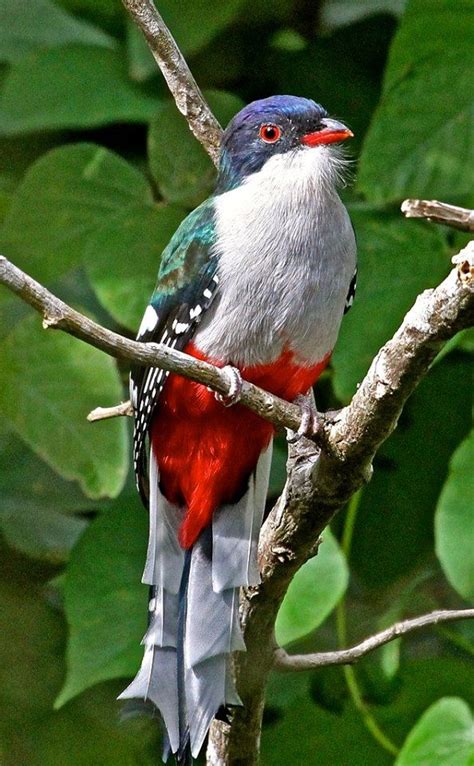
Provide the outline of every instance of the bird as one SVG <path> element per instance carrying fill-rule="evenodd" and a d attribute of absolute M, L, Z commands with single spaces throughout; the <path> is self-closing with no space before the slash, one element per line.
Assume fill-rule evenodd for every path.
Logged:
<path fill-rule="evenodd" d="M 164 760 L 172 753 L 178 765 L 189 764 L 198 755 L 214 717 L 231 706 L 242 704 L 233 681 L 231 654 L 246 650 L 238 614 L 239 588 L 260 583 L 257 550 L 269 479 L 274 426 L 238 402 L 242 378 L 291 402 L 307 394 L 329 363 L 344 312 L 350 307 L 355 293 L 357 268 L 355 234 L 347 211 L 338 194 L 348 164 L 338 145 L 354 134 L 312 99 L 282 94 L 251 102 L 233 117 L 222 136 L 216 186 L 213 194 L 183 220 L 162 254 L 157 284 L 140 326 L 137 341 L 160 343 L 225 369 L 232 395 L 221 397 L 203 385 L 155 367 L 133 367 L 130 376 L 130 393 L 134 414 L 134 461 L 138 490 L 149 511 L 149 540 L 142 583 L 149 584 L 148 629 L 143 640 L 144 654 L 139 673 L 119 698 L 148 700 L 157 710 L 164 725 Z"/>

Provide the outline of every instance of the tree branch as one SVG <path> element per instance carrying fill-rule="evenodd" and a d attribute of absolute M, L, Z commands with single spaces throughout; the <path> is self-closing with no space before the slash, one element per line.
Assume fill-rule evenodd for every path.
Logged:
<path fill-rule="evenodd" d="M 137 342 L 106 329 L 70 307 L 4 257 L 0 255 L 0 284 L 3 284 L 43 315 L 43 325 L 45 329 L 59 329 L 82 340 L 116 358 L 127 360 L 139 365 L 159 367 L 203 384 L 224 395 L 229 393 L 230 383 L 224 370 L 161 344 Z M 276 426 L 297 430 L 301 422 L 301 411 L 299 406 L 287 402 L 244 380 L 240 401 L 244 405 Z M 106 417 L 128 414 L 130 403 L 126 402 L 114 407 L 105 409 Z M 89 420 L 103 419 L 104 415 L 104 408 L 98 408 L 89 414 Z"/>
<path fill-rule="evenodd" d="M 370 476 L 372 460 L 378 448 L 394 429 L 405 401 L 425 374 L 442 345 L 458 331 L 474 324 L 474 241 L 453 259 L 455 267 L 439 286 L 420 295 L 393 338 L 379 351 L 350 405 L 341 411 L 333 424 L 327 424 L 322 434 L 320 451 L 312 441 L 304 440 L 290 447 L 287 483 L 283 494 L 264 525 L 260 536 L 259 557 L 262 585 L 244 590 L 241 601 L 241 616 L 247 649 L 247 653 L 237 653 L 234 661 L 237 684 L 244 707 L 233 709 L 231 723 L 216 721 L 212 724 L 209 743 L 208 762 L 211 766 L 254 766 L 257 762 L 266 680 L 274 661 L 273 628 L 279 606 L 295 572 L 314 553 L 320 534 L 336 512 Z M 118 358 L 127 359 L 137 364 L 158 366 L 202 383 L 223 394 L 228 394 L 229 385 L 224 371 L 157 344 L 139 343 L 107 330 L 66 305 L 4 258 L 0 256 L 0 280 L 44 316 L 43 326 L 63 330 Z M 296 430 L 300 422 L 300 409 L 244 382 L 241 402 L 271 422 Z"/>
<path fill-rule="evenodd" d="M 401 210 L 407 218 L 424 218 L 434 222 L 443 224 L 467 232 L 474 232 L 474 210 L 467 209 L 451 205 L 434 200 L 406 199 L 401 206 Z"/>
<path fill-rule="evenodd" d="M 212 113 L 174 39 L 151 0 L 122 0 L 123 4 L 143 33 L 154 57 L 165 79 L 179 111 L 184 115 L 192 132 L 208 153 L 216 166 L 218 165 L 222 128 Z"/>
<path fill-rule="evenodd" d="M 290 447 L 287 484 L 283 493 L 262 529 L 259 548 L 262 584 L 242 592 L 240 613 L 248 652 L 235 654 L 234 665 L 238 688 L 244 706 L 233 710 L 230 723 L 215 721 L 211 728 L 207 758 L 208 766 L 253 766 L 257 765 L 266 678 L 274 662 L 273 628 L 278 609 L 294 573 L 315 551 L 321 533 L 336 512 L 370 475 L 373 456 L 394 428 L 406 400 L 424 375 L 445 341 L 474 322 L 474 249 L 472 244 L 457 257 L 455 268 L 436 289 L 427 291 L 420 296 L 392 340 L 381 349 L 350 405 L 340 412 L 334 424 L 325 426 L 320 451 L 312 441 L 304 440 Z M 129 340 L 98 325 L 69 307 L 0 256 L 0 281 L 44 315 L 44 326 L 63 330 L 118 358 L 128 359 L 136 364 L 158 366 L 202 383 L 223 394 L 228 394 L 229 384 L 223 371 L 157 344 L 144 344 Z M 121 0 L 143 32 L 181 113 L 185 116 L 192 131 L 217 165 L 222 131 L 205 101 L 169 31 L 150 0 Z M 296 430 L 300 423 L 300 409 L 244 382 L 241 403 L 271 422 Z M 442 213 L 442 221 L 472 232 L 472 218 L 465 222 L 452 209 Z M 414 214 L 413 208 L 406 214 L 426 216 L 419 208 Z M 439 208 L 427 216 L 436 221 Z"/>
<path fill-rule="evenodd" d="M 395 335 L 378 353 L 350 405 L 342 410 L 327 435 L 325 447 L 321 451 L 305 439 L 289 449 L 288 478 L 284 491 L 262 528 L 259 545 L 259 560 L 262 582 L 258 587 L 245 589 L 242 595 L 240 612 L 247 652 L 234 655 L 234 670 L 243 707 L 234 709 L 229 723 L 214 721 L 211 727 L 207 757 L 208 766 L 257 766 L 266 681 L 274 661 L 274 624 L 280 604 L 295 573 L 315 551 L 321 534 L 334 515 L 370 476 L 372 460 L 377 450 L 394 429 L 405 401 L 425 374 L 444 342 L 460 329 L 474 324 L 474 242 L 453 259 L 457 266 L 439 286 L 420 295 Z"/>
<path fill-rule="evenodd" d="M 425 218 L 428 220 L 440 223 L 465 231 L 474 231 L 474 210 L 467 209 L 439 202 L 434 200 L 430 201 L 415 199 L 407 199 L 401 204 L 401 209 L 407 218 Z M 124 402 L 123 406 L 118 404 L 116 413 L 113 408 L 96 408 L 88 417 L 89 420 L 96 421 L 117 415 L 132 414 L 131 404 L 127 411 Z"/>
<path fill-rule="evenodd" d="M 394 639 L 425 627 L 447 622 L 457 621 L 465 619 L 474 619 L 474 609 L 463 609 L 459 610 L 439 610 L 420 616 L 395 623 L 391 627 L 371 636 L 351 648 L 344 650 L 297 655 L 289 655 L 284 649 L 278 648 L 274 652 L 275 669 L 282 671 L 300 671 L 309 670 L 320 667 L 344 664 L 353 664 L 362 657 Z"/>

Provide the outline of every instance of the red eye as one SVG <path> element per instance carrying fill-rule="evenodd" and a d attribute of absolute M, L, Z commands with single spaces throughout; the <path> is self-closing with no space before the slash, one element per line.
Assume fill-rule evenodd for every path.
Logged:
<path fill-rule="evenodd" d="M 281 129 L 277 125 L 271 124 L 265 124 L 260 127 L 259 135 L 261 139 L 267 143 L 275 143 L 280 139 L 281 135 Z"/>

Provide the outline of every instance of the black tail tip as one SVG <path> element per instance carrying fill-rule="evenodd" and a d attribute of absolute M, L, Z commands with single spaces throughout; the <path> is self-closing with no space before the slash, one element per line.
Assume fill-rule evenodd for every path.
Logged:
<path fill-rule="evenodd" d="M 175 756 L 176 766 L 192 766 L 193 762 L 189 741 L 183 746 L 181 746 Z"/>

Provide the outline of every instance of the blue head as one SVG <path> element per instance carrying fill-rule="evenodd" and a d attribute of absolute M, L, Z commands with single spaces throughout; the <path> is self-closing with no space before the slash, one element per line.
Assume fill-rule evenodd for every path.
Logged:
<path fill-rule="evenodd" d="M 219 174 L 216 192 L 220 193 L 238 186 L 247 176 L 260 170 L 268 160 L 278 154 L 300 151 L 344 140 L 352 135 L 351 131 L 343 124 L 329 118 L 325 109 L 312 100 L 294 96 L 273 96 L 268 98 L 252 102 L 235 115 L 227 127 L 222 138 Z"/>

